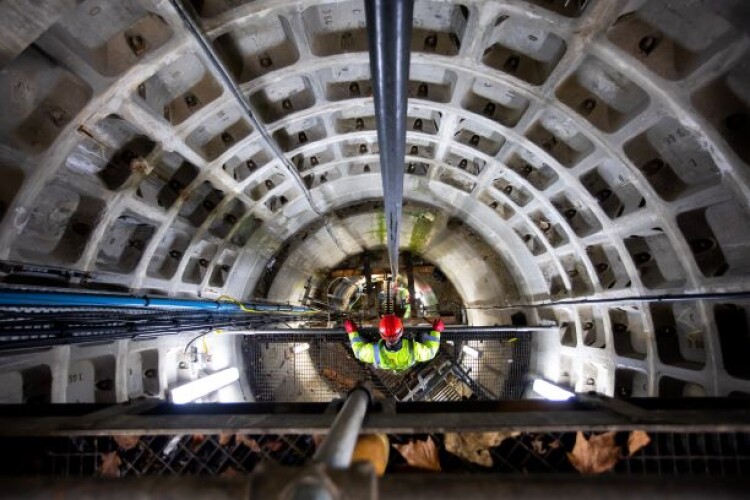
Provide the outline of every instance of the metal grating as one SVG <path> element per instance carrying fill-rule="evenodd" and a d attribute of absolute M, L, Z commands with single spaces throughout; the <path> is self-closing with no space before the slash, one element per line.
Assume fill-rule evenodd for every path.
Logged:
<path fill-rule="evenodd" d="M 121 449 L 113 437 L 89 437 L 13 438 L 0 440 L 4 449 L 13 451 L 0 458 L 0 476 L 43 475 L 63 477 L 82 477 L 98 475 L 143 476 L 205 475 L 212 476 L 251 473 L 259 463 L 266 461 L 289 466 L 300 466 L 311 458 L 317 445 L 314 435 L 281 435 L 217 435 L 141 436 L 130 450 Z M 631 457 L 623 457 L 609 474 L 627 475 L 740 477 L 750 473 L 750 433 L 650 433 L 651 443 Z M 443 434 L 430 435 L 437 445 L 441 467 L 444 472 L 461 473 L 535 474 L 554 473 L 577 474 L 566 455 L 574 446 L 576 433 L 523 434 L 504 440 L 500 445 L 489 450 L 493 461 L 492 467 L 484 467 L 455 456 L 443 448 Z M 391 450 L 388 473 L 404 471 L 405 461 L 397 451 Z M 391 435 L 391 443 L 403 443 L 416 439 L 426 439 L 426 435 Z M 103 464 L 117 455 L 115 467 L 105 470 Z M 627 433 L 618 433 L 617 441 L 627 440 Z"/>
<path fill-rule="evenodd" d="M 313 402 L 324 402 L 343 395 L 359 383 L 368 382 L 383 396 L 401 401 L 454 401 L 464 399 L 519 399 L 523 393 L 530 355 L 530 334 L 523 332 L 514 333 L 498 332 L 491 340 L 472 336 L 470 331 L 460 340 L 443 341 L 437 356 L 430 362 L 418 364 L 404 372 L 392 372 L 361 363 L 354 356 L 348 343 L 339 336 L 326 335 L 314 336 L 267 335 L 248 337 L 244 340 L 243 351 L 248 378 L 256 401 Z M 473 357 L 465 353 L 461 346 L 465 344 L 470 345 L 479 356 Z M 306 344 L 309 348 L 300 350 Z"/>

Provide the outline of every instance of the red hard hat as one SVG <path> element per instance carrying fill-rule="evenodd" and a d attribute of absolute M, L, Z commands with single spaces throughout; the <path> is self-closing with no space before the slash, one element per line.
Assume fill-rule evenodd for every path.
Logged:
<path fill-rule="evenodd" d="M 398 341 L 403 332 L 403 325 L 401 319 L 393 314 L 387 314 L 381 318 L 379 326 L 379 332 L 381 336 L 386 342 L 393 343 Z"/>

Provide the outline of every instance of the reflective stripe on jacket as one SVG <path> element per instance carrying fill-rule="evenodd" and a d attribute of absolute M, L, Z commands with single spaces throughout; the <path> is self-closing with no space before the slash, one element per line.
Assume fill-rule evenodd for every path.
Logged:
<path fill-rule="evenodd" d="M 383 340 L 373 343 L 367 342 L 359 336 L 358 332 L 349 333 L 349 339 L 356 358 L 363 362 L 373 364 L 379 368 L 397 371 L 405 370 L 420 362 L 425 362 L 434 358 L 439 350 L 440 342 L 440 332 L 431 331 L 429 335 L 423 336 L 422 342 L 404 338 L 401 343 L 401 348 L 397 351 L 388 350 Z"/>

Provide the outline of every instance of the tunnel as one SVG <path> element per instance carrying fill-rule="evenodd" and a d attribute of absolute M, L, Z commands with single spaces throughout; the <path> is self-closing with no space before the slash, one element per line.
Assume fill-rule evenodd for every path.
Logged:
<path fill-rule="evenodd" d="M 44 343 L 44 333 L 32 348 L 2 350 L 0 362 L 0 401 L 10 405 L 127 403 L 146 398 L 168 399 L 170 389 L 196 376 L 194 362 L 215 371 L 238 367 L 240 380 L 205 399 L 210 402 L 327 402 L 344 395 L 360 378 L 400 400 L 449 398 L 447 392 L 419 393 L 427 375 L 400 378 L 367 370 L 352 356 L 342 325 L 346 317 L 375 328 L 378 290 L 387 288 L 388 246 L 377 114 L 365 1 L 167 0 L 6 0 L 0 4 L 0 86 L 4 100 L 0 129 L 0 284 L 7 293 L 47 292 L 268 305 L 318 311 L 315 320 L 266 321 L 264 328 L 325 330 L 325 337 L 254 338 L 250 335 L 209 335 L 186 327 L 161 336 Z M 399 261 L 415 312 L 404 328 L 426 328 L 439 316 L 453 329 L 536 326 L 542 330 L 442 344 L 441 355 L 462 367 L 460 385 L 475 399 L 528 398 L 530 380 L 541 379 L 576 394 L 592 394 L 617 401 L 745 398 L 750 395 L 750 12 L 740 0 L 414 0 L 409 53 Z M 13 323 L 16 312 L 4 311 L 4 323 Z M 447 377 L 434 362 L 431 377 Z"/>

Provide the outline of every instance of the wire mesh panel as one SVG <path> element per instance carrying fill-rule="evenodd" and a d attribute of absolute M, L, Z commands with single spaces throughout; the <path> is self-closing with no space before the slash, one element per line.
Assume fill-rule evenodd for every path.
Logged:
<path fill-rule="evenodd" d="M 195 434 L 173 436 L 155 435 L 127 437 L 64 437 L 0 439 L 0 445 L 13 452 L 0 456 L 0 475 L 102 476 L 183 475 L 230 476 L 250 473 L 263 461 L 289 466 L 301 466 L 312 458 L 321 436 L 292 434 L 276 435 L 211 435 Z M 750 433 L 649 433 L 649 443 L 632 454 L 627 451 L 628 432 L 616 434 L 613 444 L 620 451 L 604 474 L 621 475 L 741 477 L 750 473 Z M 429 438 L 435 444 L 437 461 L 442 471 L 451 473 L 534 474 L 556 473 L 579 474 L 570 457 L 578 438 L 575 432 L 509 434 L 487 433 L 479 435 L 479 441 L 492 436 L 495 445 L 475 448 L 469 451 L 481 451 L 469 459 L 464 452 L 446 446 L 448 434 L 416 435 L 389 435 L 391 444 L 398 445 Z M 387 473 L 412 472 L 413 468 L 396 449 L 391 449 Z"/>
<path fill-rule="evenodd" d="M 521 397 L 529 364 L 530 350 L 530 334 L 523 332 L 516 333 L 502 332 L 491 338 L 471 338 L 470 333 L 460 340 L 443 341 L 435 359 L 400 372 L 379 369 L 356 359 L 345 336 L 322 335 L 318 336 L 263 335 L 244 338 L 243 351 L 248 378 L 256 401 L 314 402 L 327 401 L 345 394 L 359 383 L 370 382 L 380 396 L 403 401 L 439 401 L 469 399 L 517 399 Z"/>

